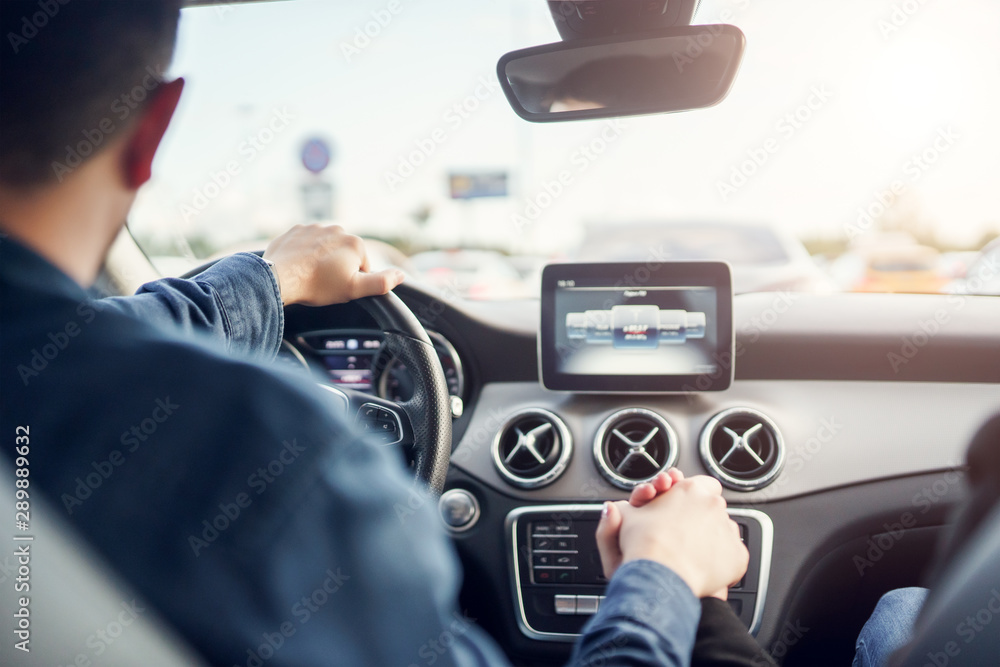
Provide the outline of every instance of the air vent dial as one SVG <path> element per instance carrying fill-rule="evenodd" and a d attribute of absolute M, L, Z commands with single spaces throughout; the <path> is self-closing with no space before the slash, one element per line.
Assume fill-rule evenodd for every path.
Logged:
<path fill-rule="evenodd" d="M 604 421 L 598 430 L 594 444 L 594 456 L 596 465 L 604 477 L 615 486 L 627 490 L 649 480 L 676 463 L 678 450 L 676 434 L 663 417 L 649 410 L 638 408 L 631 408 L 614 413 Z"/>
<path fill-rule="evenodd" d="M 553 482 L 567 467 L 572 451 L 572 439 L 568 428 L 557 415 L 543 409 L 528 409 L 515 413 L 501 427 L 493 441 L 492 452 L 494 463 L 501 476 L 510 484 L 524 488 L 537 488 Z"/>
<path fill-rule="evenodd" d="M 782 435 L 774 422 L 758 411 L 747 408 L 734 408 L 722 412 L 711 419 L 702 431 L 700 442 L 700 453 L 705 466 L 723 485 L 735 490 L 748 491 L 761 488 L 771 483 L 779 474 L 783 465 L 785 453 Z"/>

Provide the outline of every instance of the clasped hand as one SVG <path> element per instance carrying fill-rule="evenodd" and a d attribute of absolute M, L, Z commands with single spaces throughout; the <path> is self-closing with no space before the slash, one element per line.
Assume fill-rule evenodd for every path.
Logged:
<path fill-rule="evenodd" d="M 645 559 L 661 563 L 675 572 L 699 598 L 716 597 L 725 600 L 729 586 L 740 580 L 747 570 L 749 554 L 740 537 L 739 527 L 728 515 L 720 483 L 712 477 L 698 476 L 687 479 L 676 468 L 634 488 L 629 501 L 606 502 L 596 536 L 605 576 L 609 579 L 621 565 L 633 560 Z"/>

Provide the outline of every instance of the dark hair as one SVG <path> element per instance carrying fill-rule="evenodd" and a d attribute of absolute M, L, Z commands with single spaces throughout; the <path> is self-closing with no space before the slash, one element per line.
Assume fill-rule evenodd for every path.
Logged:
<path fill-rule="evenodd" d="M 128 125 L 161 80 L 172 56 L 182 0 L 1 0 L 0 13 L 0 183 L 15 186 L 31 186 L 62 180 L 66 174 L 110 143 L 114 134 Z"/>

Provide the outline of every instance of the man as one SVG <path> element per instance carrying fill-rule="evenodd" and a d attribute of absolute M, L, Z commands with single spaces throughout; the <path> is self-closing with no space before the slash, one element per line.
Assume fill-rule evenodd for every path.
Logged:
<path fill-rule="evenodd" d="M 34 32 L 18 28 L 41 10 L 37 1 L 4 0 L 0 5 L 5 50 L 0 75 L 0 277 L 2 432 L 31 427 L 31 484 L 64 510 L 71 525 L 212 664 L 253 664 L 264 638 L 279 632 L 286 638 L 266 664 L 404 665 L 424 661 L 420 648 L 454 627 L 459 574 L 455 555 L 428 504 L 401 524 L 393 507 L 406 501 L 408 480 L 385 448 L 369 446 L 331 415 L 323 396 L 246 359 L 272 357 L 282 337 L 282 302 L 321 305 L 387 292 L 401 280 L 395 272 L 369 273 L 362 242 L 337 228 L 298 227 L 269 244 L 263 259 L 245 253 L 229 258 L 190 281 L 167 280 L 147 285 L 134 297 L 93 302 L 87 293 L 140 188 L 150 177 L 153 157 L 180 97 L 183 80 L 163 81 L 175 38 L 179 0 L 62 2 Z M 700 611 L 699 601 L 742 577 L 749 560 L 714 479 L 676 479 L 646 498 L 638 491 L 633 505 L 609 505 L 598 536 L 610 581 L 606 600 L 574 652 L 574 664 L 688 664 Z M 490 639 L 473 626 L 459 621 L 456 642 L 435 660 L 445 664 L 503 664 L 506 660 Z"/>

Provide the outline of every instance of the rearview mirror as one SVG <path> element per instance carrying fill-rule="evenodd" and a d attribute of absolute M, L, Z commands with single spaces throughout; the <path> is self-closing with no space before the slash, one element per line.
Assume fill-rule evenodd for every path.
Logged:
<path fill-rule="evenodd" d="M 498 62 L 498 77 L 508 100 L 518 116 L 534 123 L 675 112 L 714 106 L 723 100 L 732 87 L 745 47 L 745 35 L 732 25 L 699 25 L 677 27 L 635 36 L 575 40 L 519 50 L 507 54 Z"/>

